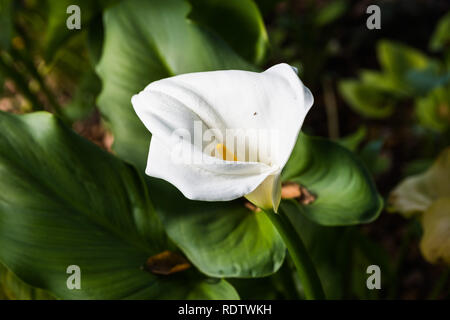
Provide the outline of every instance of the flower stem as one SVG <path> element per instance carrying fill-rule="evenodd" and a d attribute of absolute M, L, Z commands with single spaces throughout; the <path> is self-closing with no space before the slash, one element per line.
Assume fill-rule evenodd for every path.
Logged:
<path fill-rule="evenodd" d="M 281 236 L 296 267 L 298 275 L 303 286 L 305 295 L 307 300 L 325 299 L 325 295 L 318 275 L 313 263 L 300 237 L 287 218 L 280 209 L 279 214 L 271 210 L 263 210 L 277 230 Z"/>

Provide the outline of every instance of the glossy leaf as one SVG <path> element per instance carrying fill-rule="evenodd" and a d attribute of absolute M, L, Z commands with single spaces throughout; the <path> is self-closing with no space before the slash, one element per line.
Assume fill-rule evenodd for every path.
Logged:
<path fill-rule="evenodd" d="M 269 44 L 268 41 L 268 36 L 265 29 L 264 22 L 257 6 L 252 0 L 230 0 L 226 1 L 218 0 L 189 0 L 192 6 L 192 10 L 189 16 L 189 18 L 198 23 L 203 27 L 217 33 L 222 38 L 239 54 L 248 61 L 258 64 L 262 62 Z"/>
<path fill-rule="evenodd" d="M 349 270 L 348 259 L 350 253 L 349 240 L 349 233 L 346 227 L 332 227 L 322 226 L 306 218 L 303 212 L 298 207 L 294 200 L 284 200 L 281 204 L 281 208 L 300 236 L 306 247 L 311 258 L 316 266 L 319 277 L 324 288 L 325 294 L 328 299 L 339 299 L 343 298 L 345 273 Z"/>
<path fill-rule="evenodd" d="M 253 69 L 222 40 L 186 18 L 190 11 L 189 3 L 183 0 L 153 0 L 147 1 L 131 0 L 122 2 L 106 11 L 104 15 L 105 33 L 103 55 L 97 69 L 103 84 L 103 89 L 98 101 L 103 116 L 109 124 L 115 139 L 113 148 L 120 157 L 134 164 L 143 172 L 146 162 L 150 135 L 136 115 L 131 104 L 131 97 L 140 91 L 152 81 L 178 74 L 199 71 L 226 69 Z"/>
<path fill-rule="evenodd" d="M 150 196 L 154 199 L 155 208 L 159 214 L 169 236 L 180 248 L 197 268 L 209 276 L 228 277 L 262 277 L 276 272 L 283 262 L 286 250 L 281 238 L 264 213 L 249 210 L 245 205 L 245 201 L 239 200 L 228 202 L 205 202 L 188 200 L 174 187 L 165 181 L 151 178 L 151 186 L 153 186 Z"/>
<path fill-rule="evenodd" d="M 51 291 L 57 298 L 72 299 L 120 299 L 124 298 L 139 299 L 157 298 L 166 299 L 186 298 L 193 292 L 197 292 L 204 279 L 192 270 L 182 276 L 178 273 L 170 276 L 157 276 L 142 269 L 147 258 L 165 250 L 168 246 L 164 231 L 147 197 L 146 187 L 134 168 L 122 162 L 64 127 L 59 120 L 47 113 L 41 112 L 22 116 L 0 113 L 0 125 L 3 131 L 0 137 L 0 216 L 0 261 L 28 284 Z M 213 297 L 232 298 L 237 297 L 224 281 L 200 291 Z M 78 265 L 81 270 L 81 290 L 69 290 L 66 283 L 69 276 L 66 271 L 69 265 Z"/>
<path fill-rule="evenodd" d="M 319 224 L 331 226 L 360 224 L 373 221 L 381 211 L 383 202 L 368 171 L 356 157 L 348 150 L 326 139 L 300 134 L 297 143 L 289 160 L 282 174 L 283 181 L 289 181 L 301 184 L 312 194 L 316 197 L 315 202 L 305 205 L 296 202 L 299 208 L 307 218 Z"/>

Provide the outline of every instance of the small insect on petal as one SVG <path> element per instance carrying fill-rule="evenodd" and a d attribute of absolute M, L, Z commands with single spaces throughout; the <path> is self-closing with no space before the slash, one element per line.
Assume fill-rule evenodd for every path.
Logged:
<path fill-rule="evenodd" d="M 191 265 L 186 258 L 177 253 L 166 250 L 160 253 L 148 258 L 143 269 L 154 274 L 167 275 L 183 271 L 191 267 Z"/>

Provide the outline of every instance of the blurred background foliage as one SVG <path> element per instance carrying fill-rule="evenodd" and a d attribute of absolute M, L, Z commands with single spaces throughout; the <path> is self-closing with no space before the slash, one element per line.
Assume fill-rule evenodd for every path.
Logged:
<path fill-rule="evenodd" d="M 449 298 L 450 290 L 448 258 L 449 250 L 449 187 L 450 167 L 442 158 L 450 141 L 450 3 L 445 0 L 389 0 L 384 1 L 320 0 L 262 0 L 248 1 L 190 0 L 174 6 L 171 15 L 160 17 L 156 5 L 151 19 L 144 15 L 135 23 L 154 24 L 147 34 L 139 34 L 135 26 L 126 22 L 127 15 L 137 10 L 130 4 L 115 10 L 122 0 L 47 0 L 0 0 L 0 111 L 21 114 L 42 110 L 53 112 L 76 132 L 140 168 L 142 156 L 130 149 L 130 131 L 142 132 L 142 141 L 148 141 L 147 134 L 120 105 L 129 95 L 141 89 L 150 81 L 180 73 L 217 67 L 261 70 L 280 61 L 298 67 L 300 77 L 315 95 L 315 103 L 302 128 L 307 133 L 330 138 L 359 156 L 373 175 L 380 193 L 388 202 L 388 207 L 374 223 L 355 227 L 324 227 L 300 215 L 289 214 L 292 203 L 283 203 L 290 219 L 301 219 L 296 224 L 317 266 L 328 296 L 332 298 L 395 299 Z M 301 285 L 290 267 L 291 262 L 288 258 L 277 273 L 268 277 L 250 280 L 236 279 L 229 280 L 243 299 L 298 298 L 302 294 Z M 28 286 L 4 266 L 0 266 L 0 299 L 43 299 L 51 297 L 45 292 Z M 366 287 L 366 265 L 381 265 L 383 290 L 368 291 Z M 68 30 L 66 8 L 71 4 L 79 4 L 82 13 L 81 30 Z M 367 6 L 375 3 L 381 7 L 381 30 L 366 29 Z M 186 32 L 173 47 L 162 30 L 169 30 L 171 21 Z M 401 205 L 424 197 L 431 194 L 425 206 L 406 216 Z M 121 73 L 133 61 L 144 62 L 130 75 Z M 130 41 L 129 36 L 136 40 L 124 51 L 116 44 L 121 41 Z M 141 50 L 146 50 L 153 60 L 142 61 Z M 438 174 L 433 174 L 433 163 L 441 163 Z M 186 20 L 176 18 L 188 13 Z M 429 231 L 440 228 L 440 234 Z M 156 50 L 163 48 L 163 56 Z"/>

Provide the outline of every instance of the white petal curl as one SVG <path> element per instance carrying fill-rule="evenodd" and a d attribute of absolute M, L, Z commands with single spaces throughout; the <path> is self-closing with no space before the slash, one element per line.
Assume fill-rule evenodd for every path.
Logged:
<path fill-rule="evenodd" d="M 310 91 L 305 87 L 292 68 L 286 64 L 278 64 L 261 73 L 235 70 L 217 71 L 185 74 L 153 82 L 137 95 L 133 96 L 132 103 L 137 115 L 152 134 L 147 166 L 146 174 L 168 181 L 174 185 L 189 199 L 208 201 L 226 201 L 248 195 L 248 199 L 263 208 L 278 207 L 280 196 L 279 174 L 289 158 L 306 115 L 313 103 L 313 97 Z M 195 133 L 195 121 L 201 124 L 202 131 L 212 127 L 224 134 L 226 129 L 262 129 L 272 131 L 276 148 L 267 156 L 262 155 L 254 162 L 217 160 L 212 163 L 207 162 L 187 163 L 173 160 L 173 148 L 176 143 L 172 132 L 182 129 L 193 137 Z M 192 155 L 203 156 L 203 159 L 210 160 L 211 156 L 202 152 L 208 142 L 202 142 L 200 150 L 186 142 L 182 142 L 181 156 Z"/>

